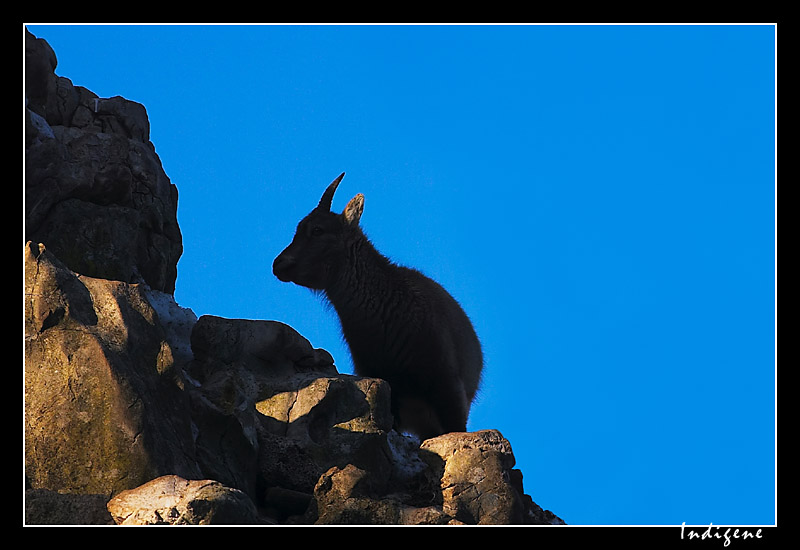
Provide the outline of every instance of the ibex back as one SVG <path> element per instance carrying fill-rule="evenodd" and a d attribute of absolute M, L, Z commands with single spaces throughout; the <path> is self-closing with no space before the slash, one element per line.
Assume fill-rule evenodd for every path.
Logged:
<path fill-rule="evenodd" d="M 323 292 L 338 314 L 344 337 L 350 349 L 356 375 L 385 379 L 391 387 L 393 415 L 396 429 L 415 434 L 424 439 L 450 432 L 465 431 L 469 410 L 479 384 L 483 365 L 481 346 L 470 321 L 456 300 L 437 283 L 415 270 L 396 265 L 376 250 L 358 225 L 365 204 L 363 195 L 357 194 L 340 214 L 331 212 L 332 198 L 344 174 L 340 174 L 326 189 L 318 205 L 299 223 L 292 243 L 274 260 L 273 271 L 278 279 Z"/>

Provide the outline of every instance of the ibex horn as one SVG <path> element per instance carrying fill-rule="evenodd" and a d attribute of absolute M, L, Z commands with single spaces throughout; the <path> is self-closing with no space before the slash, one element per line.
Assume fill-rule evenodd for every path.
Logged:
<path fill-rule="evenodd" d="M 344 171 L 329 185 L 323 194 L 320 200 L 318 207 L 329 211 L 331 207 L 332 201 L 333 196 L 338 186 L 345 174 Z"/>

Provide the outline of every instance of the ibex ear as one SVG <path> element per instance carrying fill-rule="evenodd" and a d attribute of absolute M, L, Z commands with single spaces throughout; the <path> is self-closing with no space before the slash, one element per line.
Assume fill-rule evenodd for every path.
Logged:
<path fill-rule="evenodd" d="M 360 219 L 363 212 L 364 204 L 364 195 L 359 193 L 350 200 L 343 212 L 342 215 L 346 223 L 350 225 L 358 225 Z"/>

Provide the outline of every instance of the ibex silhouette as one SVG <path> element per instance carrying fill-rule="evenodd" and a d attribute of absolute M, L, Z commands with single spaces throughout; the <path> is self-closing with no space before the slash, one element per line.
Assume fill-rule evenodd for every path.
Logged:
<path fill-rule="evenodd" d="M 422 440 L 449 432 L 465 431 L 470 408 L 480 382 L 483 363 L 481 345 L 471 322 L 457 301 L 438 284 L 416 270 L 396 265 L 376 250 L 359 225 L 364 206 L 364 195 L 356 194 L 341 214 L 331 212 L 332 198 L 343 177 L 343 173 L 327 187 L 318 205 L 299 223 L 293 240 L 273 262 L 273 272 L 281 281 L 294 283 L 323 293 L 339 315 L 343 335 L 350 349 L 356 375 L 386 379 L 391 389 L 394 421 L 396 430 L 417 434 Z"/>

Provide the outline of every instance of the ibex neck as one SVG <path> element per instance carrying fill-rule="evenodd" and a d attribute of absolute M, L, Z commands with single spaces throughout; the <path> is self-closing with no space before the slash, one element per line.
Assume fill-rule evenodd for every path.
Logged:
<path fill-rule="evenodd" d="M 358 309 L 363 315 L 380 315 L 382 300 L 378 298 L 391 294 L 393 281 L 391 274 L 393 267 L 390 261 L 378 251 L 374 247 L 365 236 L 361 236 L 353 242 L 347 255 L 337 268 L 336 272 L 331 274 L 331 283 L 325 291 L 327 297 L 340 314 L 345 310 Z"/>

